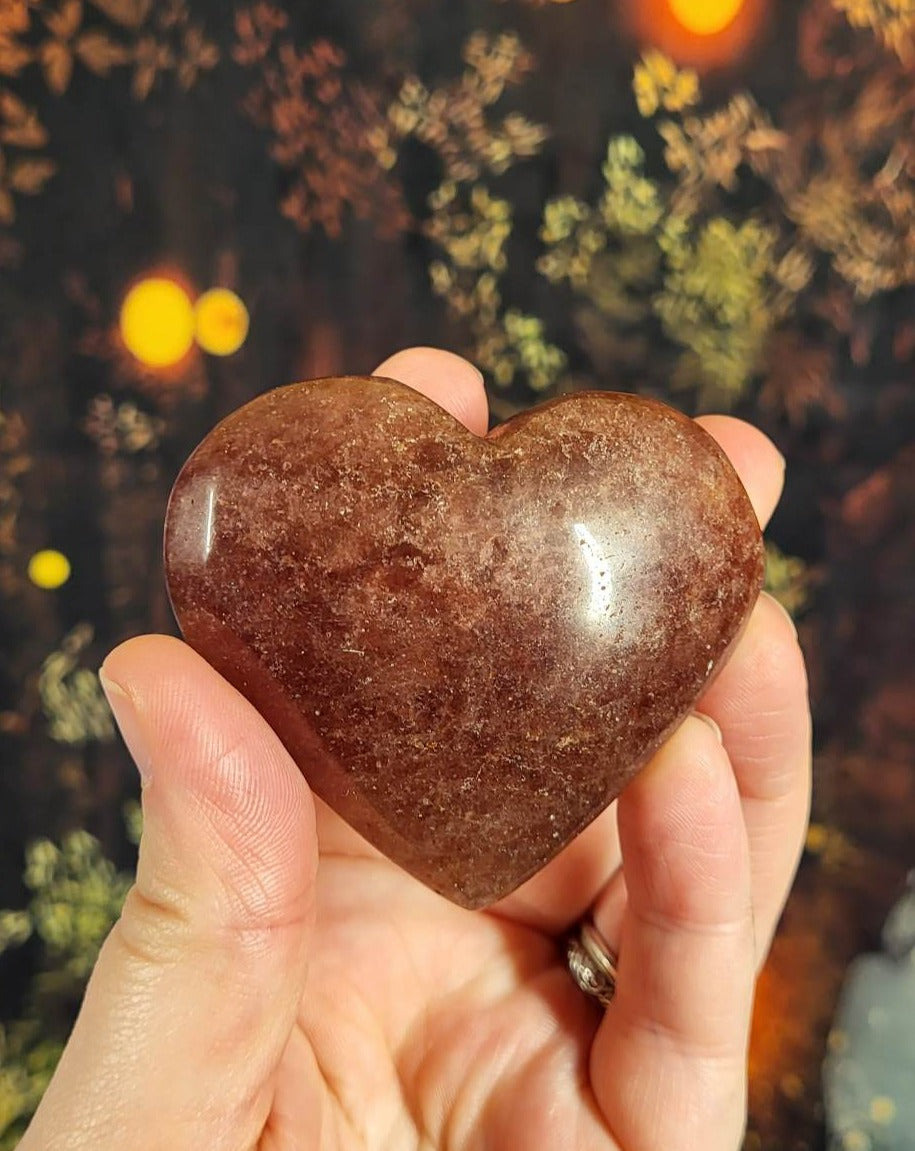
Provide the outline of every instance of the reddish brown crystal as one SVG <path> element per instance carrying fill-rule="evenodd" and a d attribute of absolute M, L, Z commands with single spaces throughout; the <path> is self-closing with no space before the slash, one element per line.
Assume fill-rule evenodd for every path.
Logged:
<path fill-rule="evenodd" d="M 317 793 L 390 858 L 445 896 L 470 908 L 488 904 L 507 894 L 548 861 L 611 802 L 694 703 L 742 626 L 761 588 L 763 554 L 757 521 L 741 483 L 714 441 L 692 421 L 655 401 L 594 392 L 561 399 L 517 418 L 489 439 L 476 438 L 432 402 L 402 385 L 379 379 L 344 378 L 300 384 L 262 396 L 221 423 L 194 453 L 174 487 L 166 528 L 167 573 L 173 606 L 186 639 L 251 700 L 276 730 Z"/>

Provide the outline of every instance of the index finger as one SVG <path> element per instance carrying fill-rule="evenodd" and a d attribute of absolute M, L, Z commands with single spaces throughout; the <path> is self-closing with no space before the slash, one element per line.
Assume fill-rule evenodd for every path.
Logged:
<path fill-rule="evenodd" d="M 783 493 L 785 478 L 785 459 L 767 436 L 758 429 L 744 421 L 728 416 L 713 415 L 700 417 L 696 422 L 715 439 L 728 457 L 747 491 L 762 529 L 766 527 Z"/>
<path fill-rule="evenodd" d="M 454 416 L 472 432 L 481 436 L 487 433 L 489 418 L 488 403 L 482 373 L 466 359 L 445 350 L 423 347 L 416 347 L 399 352 L 385 360 L 373 373 L 407 385 L 424 395 Z"/>

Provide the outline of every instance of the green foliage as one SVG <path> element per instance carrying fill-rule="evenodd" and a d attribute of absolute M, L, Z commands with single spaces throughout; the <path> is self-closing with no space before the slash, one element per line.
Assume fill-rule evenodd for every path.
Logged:
<path fill-rule="evenodd" d="M 662 189 L 644 174 L 645 153 L 633 137 L 618 137 L 610 141 L 602 171 L 605 186 L 597 207 L 592 207 L 572 197 L 560 197 L 547 203 L 540 235 L 546 249 L 538 263 L 539 271 L 554 284 L 566 283 L 590 300 L 600 313 L 620 326 L 640 324 L 650 313 L 649 291 L 657 286 L 661 254 L 656 234 L 666 212 Z"/>
<path fill-rule="evenodd" d="M 62 976 L 78 981 L 86 979 L 94 966 L 100 946 L 118 916 L 132 879 L 121 873 L 104 857 L 99 842 L 85 831 L 78 830 L 67 834 L 59 846 L 48 840 L 39 840 L 29 846 L 26 857 L 25 882 L 33 895 L 27 910 L 32 930 L 40 939 L 52 964 L 55 979 Z"/>
<path fill-rule="evenodd" d="M 691 69 L 681 69 L 666 55 L 656 50 L 649 50 L 644 53 L 641 62 L 636 66 L 633 86 L 640 114 L 647 118 L 654 116 L 661 108 L 671 113 L 679 113 L 699 102 L 701 95 L 698 73 Z"/>
<path fill-rule="evenodd" d="M 617 327 L 641 325 L 652 312 L 660 320 L 665 336 L 683 349 L 673 383 L 696 388 L 702 401 L 729 404 L 738 398 L 756 371 L 775 320 L 776 232 L 751 219 L 738 226 L 718 215 L 701 225 L 676 212 L 661 186 L 645 175 L 645 151 L 631 136 L 611 140 L 603 168 L 604 190 L 596 209 L 568 196 L 553 200 L 546 207 L 541 235 L 546 248 L 538 269 L 553 283 L 567 282 Z"/>
<path fill-rule="evenodd" d="M 743 94 L 709 115 L 662 121 L 657 124 L 671 181 L 650 176 L 644 149 L 632 135 L 611 138 L 602 170 L 603 189 L 595 206 L 565 195 L 546 204 L 540 236 L 545 249 L 537 268 L 552 284 L 566 284 L 586 302 L 578 316 L 579 328 L 597 358 L 612 353 L 641 357 L 640 370 L 662 374 L 664 385 L 694 390 L 701 405 L 732 406 L 761 372 L 769 339 L 813 277 L 814 265 L 803 246 L 788 247 L 778 229 L 753 216 L 733 219 L 721 203 L 723 194 L 738 190 L 738 171 L 744 164 L 763 170 L 768 159 L 784 140 L 751 97 Z M 696 74 L 681 71 L 661 53 L 647 52 L 635 69 L 633 88 L 642 116 L 651 117 L 661 108 L 678 113 L 698 103 L 702 95 Z M 654 319 L 668 343 L 638 339 Z"/>
<path fill-rule="evenodd" d="M 651 235 L 657 228 L 664 216 L 665 210 L 662 194 L 658 186 L 643 174 L 645 154 L 635 138 L 624 136 L 610 141 L 602 171 L 605 189 L 600 205 L 600 215 L 609 230 L 617 235 L 639 237 Z"/>
<path fill-rule="evenodd" d="M 112 717 L 96 673 L 79 665 L 80 655 L 92 641 L 94 631 L 87 623 L 74 628 L 65 638 L 60 647 L 45 659 L 39 678 L 39 691 L 50 734 L 53 739 L 64 744 L 80 745 L 93 741 L 109 742 L 114 739 L 115 731 Z"/>
<path fill-rule="evenodd" d="M 538 265 L 540 272 L 553 283 L 567 281 L 577 289 L 587 288 L 595 255 L 607 247 L 608 237 L 606 228 L 591 207 L 571 196 L 564 196 L 549 201 L 545 207 L 540 237 L 547 249 Z"/>
<path fill-rule="evenodd" d="M 667 267 L 663 286 L 653 305 L 667 336 L 686 349 L 679 362 L 675 384 L 697 388 L 704 398 L 727 402 L 739 398 L 758 365 L 775 322 L 770 281 L 775 261 L 776 232 L 751 219 L 738 227 L 720 216 L 694 232 L 683 219 L 672 216 L 660 239 Z"/>
<path fill-rule="evenodd" d="M 803 560 L 796 557 L 786 555 L 774 544 L 766 542 L 766 590 L 778 600 L 793 617 L 803 612 L 810 602 L 813 580 L 810 570 Z"/>
<path fill-rule="evenodd" d="M 493 196 L 482 183 L 468 187 L 448 180 L 429 198 L 432 215 L 426 232 L 442 253 L 429 267 L 434 292 L 445 299 L 453 317 L 466 325 L 472 335 L 472 355 L 481 367 L 491 372 L 497 386 L 508 387 L 522 373 L 531 388 L 539 392 L 552 388 L 567 364 L 563 351 L 546 341 L 542 320 L 504 307 L 500 279 L 507 266 L 505 247 L 514 227 L 511 203 Z"/>
<path fill-rule="evenodd" d="M 0 954 L 32 940 L 39 956 L 22 1019 L 0 1023 L 0 1151 L 13 1151 L 38 1104 L 62 1052 L 86 984 L 104 940 L 118 916 L 133 879 L 105 858 L 98 841 L 83 830 L 67 834 L 59 845 L 41 839 L 28 846 L 24 881 L 32 895 L 26 909 L 0 911 Z M 135 831 L 139 822 L 135 811 L 126 814 Z"/>
<path fill-rule="evenodd" d="M 533 391 L 542 392 L 552 388 L 566 367 L 567 359 L 562 350 L 546 341 L 544 323 L 538 318 L 524 314 L 515 309 L 508 309 L 503 318 L 501 332 L 497 333 L 491 350 L 482 345 L 497 382 L 507 386 L 517 375 L 522 372 Z"/>
<path fill-rule="evenodd" d="M 123 814 L 126 834 L 129 842 L 136 846 L 139 845 L 142 833 L 142 808 L 139 802 L 135 800 L 130 800 L 124 805 Z"/>
<path fill-rule="evenodd" d="M 17 1022 L 8 1028 L 0 1024 L 0 1151 L 14 1151 L 39 1103 L 54 1072 L 63 1050 L 63 1040 L 42 1039 L 40 1026 L 36 1020 Z"/>
<path fill-rule="evenodd" d="M 430 90 L 415 76 L 407 77 L 388 113 L 391 137 L 398 142 L 412 136 L 435 150 L 442 161 L 446 179 L 430 198 L 431 217 L 425 232 L 440 251 L 428 267 L 434 293 L 445 301 L 449 314 L 470 334 L 469 354 L 503 388 L 522 378 L 535 392 L 552 389 L 566 366 L 566 354 L 547 341 L 542 320 L 506 306 L 500 280 L 507 268 L 506 245 L 513 231 L 513 205 L 491 193 L 481 180 L 484 174 L 502 175 L 521 160 L 538 154 L 548 134 L 543 127 L 512 111 L 502 115 L 496 110 L 509 87 L 519 84 L 534 68 L 534 60 L 515 33 L 507 32 L 492 36 L 477 31 L 463 45 L 464 70 L 458 81 Z"/>

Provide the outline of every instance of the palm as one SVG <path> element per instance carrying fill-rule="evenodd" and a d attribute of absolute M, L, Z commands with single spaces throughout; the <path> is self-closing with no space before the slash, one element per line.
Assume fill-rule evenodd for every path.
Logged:
<path fill-rule="evenodd" d="M 346 852 L 322 855 L 318 899 L 318 933 L 298 1021 L 277 1076 L 274 1107 L 264 1146 L 279 1151 L 304 1145 L 345 1150 L 416 1146 L 550 1149 L 610 1145 L 606 1138 L 584 1141 L 584 1128 L 600 1131 L 588 1077 L 588 1056 L 600 1015 L 571 982 L 555 938 L 499 914 L 465 912 L 431 893 L 382 859 L 355 847 Z"/>

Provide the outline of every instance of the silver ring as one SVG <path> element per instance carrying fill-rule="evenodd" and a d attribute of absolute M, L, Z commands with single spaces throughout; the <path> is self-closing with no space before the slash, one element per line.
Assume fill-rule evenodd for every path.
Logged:
<path fill-rule="evenodd" d="M 598 1001 L 605 1008 L 609 1006 L 615 995 L 618 970 L 618 958 L 591 922 L 583 921 L 569 941 L 567 948 L 567 961 L 571 975 L 581 990 Z"/>

